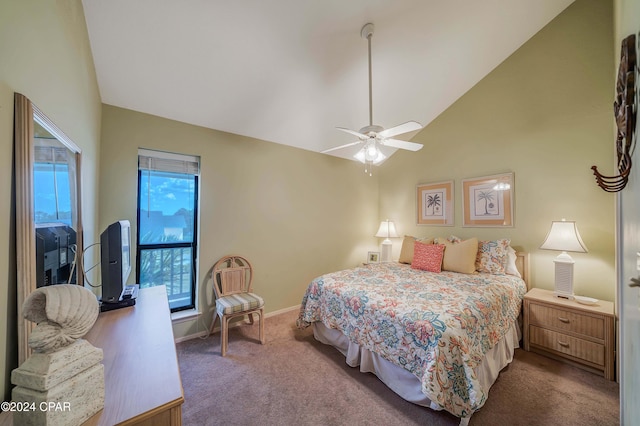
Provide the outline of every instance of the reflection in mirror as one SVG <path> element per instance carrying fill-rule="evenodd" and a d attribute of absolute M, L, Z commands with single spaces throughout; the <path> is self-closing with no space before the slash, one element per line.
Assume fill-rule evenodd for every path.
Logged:
<path fill-rule="evenodd" d="M 36 115 L 34 126 L 34 171 L 33 178 L 34 200 L 34 220 L 36 231 L 36 288 L 52 284 L 69 283 L 76 284 L 77 236 L 77 211 L 75 211 L 76 191 L 76 168 L 75 153 L 66 147 L 39 122 Z"/>
<path fill-rule="evenodd" d="M 82 236 L 80 170 L 81 150 L 32 103 L 23 95 L 15 93 L 14 134 L 15 156 L 16 230 L 18 355 L 19 366 L 25 361 L 30 353 L 28 338 L 34 324 L 23 318 L 22 306 L 24 301 L 37 287 L 59 283 L 70 283 L 83 284 L 83 277 L 76 267 L 76 253 L 81 254 Z"/>

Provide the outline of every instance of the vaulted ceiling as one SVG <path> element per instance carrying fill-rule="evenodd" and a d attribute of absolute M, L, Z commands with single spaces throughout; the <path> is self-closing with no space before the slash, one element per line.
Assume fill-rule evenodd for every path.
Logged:
<path fill-rule="evenodd" d="M 360 30 L 368 21 L 376 25 L 372 43 L 373 93 L 373 122 L 386 128 L 411 120 L 428 124 L 569 5 L 573 0 L 239 0 L 82 0 L 103 103 L 210 128 L 318 152 L 353 141 L 353 136 L 335 130 L 336 125 L 356 130 L 369 124 L 367 41 L 360 36 Z M 330 153 L 347 159 L 355 152 L 353 148 Z"/>

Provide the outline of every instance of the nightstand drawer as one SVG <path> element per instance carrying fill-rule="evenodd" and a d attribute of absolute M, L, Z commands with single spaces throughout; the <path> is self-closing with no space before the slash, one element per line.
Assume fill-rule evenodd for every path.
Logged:
<path fill-rule="evenodd" d="M 538 346 L 544 349 L 552 350 L 567 355 L 581 359 L 600 366 L 604 366 L 605 362 L 605 345 L 599 344 L 566 335 L 562 333 L 556 332 L 530 325 L 529 334 L 530 344 Z"/>
<path fill-rule="evenodd" d="M 552 327 L 561 330 L 575 333 L 601 340 L 604 339 L 605 326 L 603 316 L 596 317 L 574 311 L 567 310 L 549 307 L 549 306 L 530 303 L 529 320 L 530 324 L 534 324 L 543 327 Z"/>

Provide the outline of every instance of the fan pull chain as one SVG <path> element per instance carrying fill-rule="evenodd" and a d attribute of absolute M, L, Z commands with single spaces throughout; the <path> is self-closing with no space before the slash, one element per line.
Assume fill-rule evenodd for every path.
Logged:
<path fill-rule="evenodd" d="M 364 172 L 369 174 L 369 176 L 372 176 L 373 165 L 373 161 L 367 160 L 365 160 L 365 168 Z"/>

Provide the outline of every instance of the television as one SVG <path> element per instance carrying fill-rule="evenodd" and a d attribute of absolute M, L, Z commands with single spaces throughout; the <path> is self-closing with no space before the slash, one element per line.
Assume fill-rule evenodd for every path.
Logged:
<path fill-rule="evenodd" d="M 102 299 L 102 303 L 115 303 L 119 301 L 131 271 L 131 243 L 130 222 L 126 220 L 123 220 L 110 224 L 100 236 L 101 265 Z"/>
<path fill-rule="evenodd" d="M 38 288 L 49 285 L 69 283 L 76 284 L 75 257 L 76 231 L 64 223 L 42 223 L 36 225 L 35 233 L 36 237 L 36 287 Z"/>

